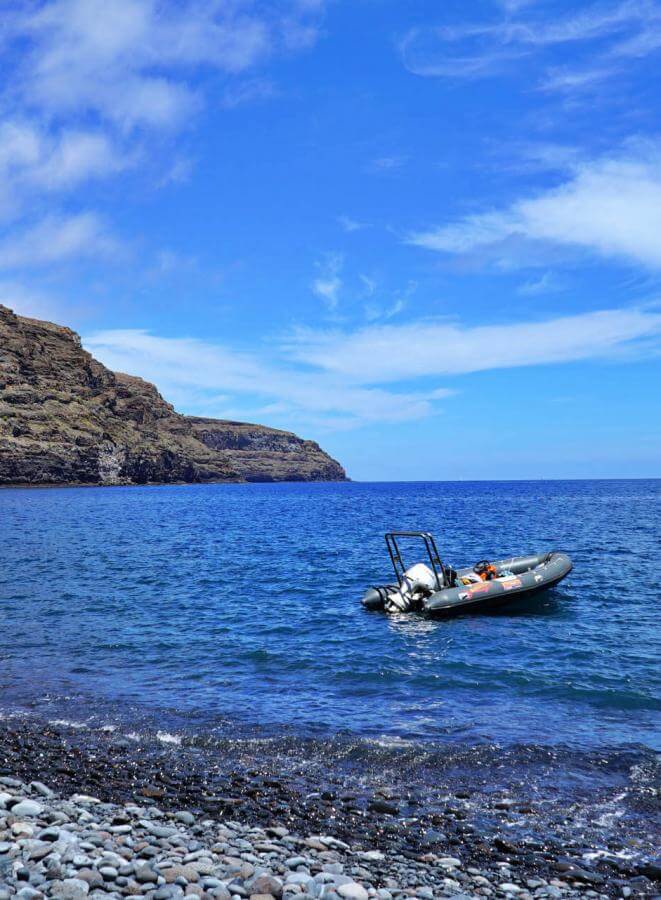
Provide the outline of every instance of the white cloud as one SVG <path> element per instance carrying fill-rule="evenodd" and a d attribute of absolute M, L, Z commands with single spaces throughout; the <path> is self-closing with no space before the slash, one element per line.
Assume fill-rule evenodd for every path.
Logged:
<path fill-rule="evenodd" d="M 227 87 L 222 98 L 222 105 L 228 109 L 232 109 L 259 101 L 268 100 L 278 95 L 278 89 L 274 82 L 265 78 L 252 78 L 237 82 Z"/>
<path fill-rule="evenodd" d="M 191 67 L 208 66 L 235 74 L 249 69 L 270 52 L 272 39 L 266 22 L 241 11 L 242 4 L 159 3 L 154 0 L 53 0 L 12 19 L 13 34 L 31 43 L 19 69 L 17 86 L 26 105 L 61 115 L 90 110 L 122 127 L 175 125 L 198 107 L 198 97 L 185 81 Z"/>
<path fill-rule="evenodd" d="M 544 79 L 544 88 L 566 90 L 574 88 L 583 89 L 621 70 L 625 60 L 648 55 L 661 48 L 661 10 L 654 0 L 623 0 L 618 3 L 596 3 L 564 16 L 550 15 L 542 9 L 534 8 L 523 18 L 517 18 L 516 13 L 529 4 L 513 2 L 505 4 L 505 16 L 495 21 L 468 23 L 457 26 L 417 27 L 409 31 L 400 42 L 399 48 L 404 65 L 411 73 L 425 77 L 458 78 L 481 78 L 507 69 L 516 61 L 543 53 L 548 48 L 570 44 L 578 68 L 551 71 Z"/>
<path fill-rule="evenodd" d="M 361 222 L 345 215 L 343 215 L 338 217 L 337 221 L 347 233 L 351 233 L 371 227 L 369 225 L 369 224 Z"/>
<path fill-rule="evenodd" d="M 516 291 L 523 296 L 535 296 L 548 293 L 556 292 L 563 289 L 563 282 L 551 271 L 546 270 L 539 278 L 530 279 L 522 284 Z"/>
<path fill-rule="evenodd" d="M 171 184 L 179 185 L 188 182 L 193 172 L 193 161 L 189 158 L 178 156 L 172 163 L 159 181 L 159 188 Z"/>
<path fill-rule="evenodd" d="M 448 253 L 466 253 L 514 238 L 590 250 L 607 257 L 617 257 L 653 268 L 661 268 L 661 148 L 648 148 L 638 154 L 602 159 L 576 165 L 572 177 L 559 187 L 519 200 L 506 209 L 470 215 L 459 221 L 412 235 L 407 241 L 411 244 Z"/>
<path fill-rule="evenodd" d="M 561 67 L 552 67 L 548 69 L 540 84 L 541 91 L 573 93 L 590 89 L 612 77 L 614 73 L 611 67 L 604 66 L 581 69 L 573 69 L 566 66 Z"/>
<path fill-rule="evenodd" d="M 136 374 L 156 383 L 166 398 L 174 399 L 185 411 L 230 416 L 248 410 L 280 419 L 283 424 L 294 421 L 332 428 L 344 428 L 380 422 L 397 423 L 428 417 L 438 411 L 438 403 L 455 392 L 437 379 L 478 371 L 603 358 L 616 359 L 651 351 L 661 332 L 661 313 L 650 308 L 608 310 L 534 322 L 521 322 L 468 328 L 454 323 L 420 321 L 399 325 L 374 325 L 352 332 L 298 330 L 284 345 L 279 356 L 269 362 L 259 351 L 244 352 L 220 344 L 189 338 L 165 338 L 139 330 L 114 330 L 88 335 L 82 343 L 109 368 Z M 406 381 L 408 386 L 400 390 L 384 386 Z M 419 388 L 409 386 L 416 379 L 424 380 Z"/>
<path fill-rule="evenodd" d="M 190 410 L 191 401 L 197 412 L 204 412 L 212 403 L 217 414 L 229 415 L 232 406 L 246 408 L 245 397 L 269 401 L 269 409 L 289 419 L 295 418 L 317 424 L 323 421 L 327 427 L 348 427 L 375 422 L 402 422 L 432 415 L 435 401 L 450 393 L 438 389 L 428 392 L 396 392 L 353 384 L 325 372 L 306 372 L 286 366 L 265 363 L 255 356 L 201 340 L 162 338 L 139 330 L 114 330 L 88 335 L 83 342 L 86 348 L 112 369 L 137 374 L 156 383 L 165 397 L 175 397 Z M 224 408 L 218 409 L 218 395 L 229 399 Z M 245 398 L 241 405 L 232 394 Z"/>
<path fill-rule="evenodd" d="M 100 132 L 65 129 L 55 132 L 49 132 L 34 123 L 20 119 L 0 121 L 0 185 L 4 188 L 5 196 L 12 196 L 18 204 L 26 191 L 40 190 L 57 191 L 66 190 L 90 179 L 104 177 L 122 170 L 130 164 L 130 160 L 116 147 L 108 136 Z"/>
<path fill-rule="evenodd" d="M 117 241 L 110 237 L 106 227 L 96 214 L 89 212 L 73 215 L 53 211 L 31 220 L 24 214 L 36 198 L 40 207 L 53 196 L 57 196 L 91 180 L 109 176 L 125 169 L 133 161 L 118 150 L 107 136 L 98 131 L 64 130 L 52 133 L 25 120 L 18 119 L 0 122 L 0 220 L 5 220 L 4 236 L 0 236 L 0 265 L 4 268 L 26 268 L 59 262 L 77 257 L 112 256 L 118 248 Z"/>
<path fill-rule="evenodd" d="M 333 253 L 327 255 L 325 259 L 317 264 L 320 273 L 318 277 L 313 280 L 311 287 L 313 292 L 324 301 L 331 311 L 337 309 L 343 284 L 340 274 L 343 267 L 343 258 L 341 254 Z"/>
<path fill-rule="evenodd" d="M 516 322 L 487 326 L 467 327 L 445 322 L 421 321 L 400 325 L 371 326 L 352 333 L 301 330 L 294 334 L 288 346 L 289 352 L 297 361 L 320 368 L 353 382 L 384 383 L 423 377 L 457 375 L 481 371 L 610 357 L 625 350 L 635 349 L 635 342 L 658 337 L 661 333 L 661 313 L 647 309 L 615 309 L 581 314 L 534 322 Z"/>
<path fill-rule="evenodd" d="M 363 273 L 358 275 L 363 287 L 363 294 L 368 297 L 372 296 L 377 289 L 378 285 L 377 280 L 374 278 Z"/>
<path fill-rule="evenodd" d="M 408 159 L 405 155 L 390 155 L 376 158 L 371 161 L 368 167 L 369 171 L 376 173 L 390 173 L 400 169 L 407 163 Z"/>
<path fill-rule="evenodd" d="M 81 213 L 76 215 L 66 216 L 49 216 L 30 227 L 0 241 L 0 267 L 6 269 L 43 266 L 66 261 L 72 258 L 101 256 L 114 257 L 120 250 L 120 245 L 108 232 L 103 222 L 94 213 Z"/>
<path fill-rule="evenodd" d="M 245 0 L 85 0 L 31 0 L 3 6 L 0 58 L 12 76 L 0 90 L 0 217 L 29 219 L 29 209 L 38 209 L 43 217 L 44 193 L 71 191 L 90 179 L 110 176 L 147 159 L 149 148 L 167 148 L 161 133 L 189 125 L 193 115 L 205 106 L 209 92 L 217 93 L 217 102 L 238 103 L 275 93 L 275 86 L 253 74 L 258 66 L 278 54 L 297 52 L 317 40 L 324 3 L 295 0 L 262 5 Z M 185 180 L 192 163 L 179 159 L 167 170 L 160 183 Z M 5 239 L 6 258 L 20 258 L 14 236 Z M 98 237 L 80 247 L 108 248 Z M 49 202 L 52 217 L 63 218 L 53 197 Z M 60 236 L 59 246 L 72 231 L 71 222 Z M 22 228 L 40 232 L 32 211 L 33 223 Z"/>
<path fill-rule="evenodd" d="M 201 96 L 190 86 L 189 77 L 194 69 L 214 69 L 230 76 L 244 74 L 277 52 L 309 46 L 317 37 L 321 4 L 306 5 L 294 4 L 279 11 L 259 10 L 247 2 L 220 2 L 149 0 L 52 0 L 28 6 L 6 18 L 6 34 L 26 47 L 15 81 L 15 91 L 27 106 L 60 115 L 91 112 L 123 128 L 176 126 L 199 107 Z"/>
<path fill-rule="evenodd" d="M 365 308 L 365 318 L 371 322 L 379 320 L 388 320 L 400 314 L 406 307 L 406 301 L 399 297 L 388 306 L 384 306 L 375 304 L 368 304 Z"/>

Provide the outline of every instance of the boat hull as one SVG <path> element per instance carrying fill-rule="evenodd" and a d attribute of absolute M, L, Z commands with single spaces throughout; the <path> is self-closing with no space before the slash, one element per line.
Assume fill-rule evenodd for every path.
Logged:
<path fill-rule="evenodd" d="M 434 592 L 422 601 L 422 611 L 434 617 L 448 617 L 467 613 L 487 611 L 491 609 L 495 609 L 554 587 L 568 575 L 572 568 L 572 562 L 567 554 L 557 551 L 547 553 L 496 561 L 494 565 L 498 573 L 511 572 L 513 576 L 467 585 L 463 585 Z M 459 570 L 459 577 L 470 570 Z"/>
<path fill-rule="evenodd" d="M 550 552 L 500 560 L 493 563 L 498 577 L 493 580 L 440 589 L 425 597 L 414 610 L 435 617 L 449 617 L 464 614 L 484 612 L 507 605 L 554 587 L 568 575 L 572 568 L 572 561 L 566 553 L 559 551 Z M 397 584 L 370 588 L 362 599 L 363 606 L 370 610 L 382 610 L 386 608 L 388 595 L 399 588 Z M 473 569 L 469 567 L 457 571 L 458 578 L 473 573 Z"/>

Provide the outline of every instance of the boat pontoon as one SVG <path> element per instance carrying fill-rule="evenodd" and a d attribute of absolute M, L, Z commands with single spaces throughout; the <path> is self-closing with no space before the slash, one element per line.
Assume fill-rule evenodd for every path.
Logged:
<path fill-rule="evenodd" d="M 483 560 L 474 565 L 456 570 L 441 561 L 433 536 L 427 532 L 389 532 L 384 536 L 397 583 L 370 588 L 361 601 L 367 609 L 391 612 L 418 611 L 437 616 L 448 616 L 468 612 L 486 611 L 556 586 L 572 569 L 572 561 L 565 552 L 553 551 L 493 561 Z M 399 542 L 401 538 L 422 540 L 428 563 L 418 563 L 409 568 L 405 566 L 400 549 Z"/>

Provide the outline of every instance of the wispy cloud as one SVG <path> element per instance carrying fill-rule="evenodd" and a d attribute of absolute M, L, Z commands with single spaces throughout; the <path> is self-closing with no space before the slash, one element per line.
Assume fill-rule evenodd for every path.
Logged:
<path fill-rule="evenodd" d="M 224 91 L 221 102 L 225 108 L 232 109 L 272 98 L 278 96 L 278 88 L 272 80 L 265 78 L 252 78 L 232 83 Z"/>
<path fill-rule="evenodd" d="M 583 90 L 622 70 L 625 61 L 646 56 L 661 49 L 661 9 L 654 0 L 623 0 L 617 3 L 596 3 L 563 16 L 551 15 L 540 5 L 525 10 L 526 16 L 517 16 L 529 3 L 505 3 L 505 17 L 490 21 L 413 28 L 401 39 L 399 47 L 403 63 L 410 72 L 423 77 L 456 78 L 481 78 L 509 70 L 514 63 L 526 58 L 540 57 L 542 86 L 547 90 Z M 542 54 L 561 45 L 572 45 L 573 66 L 560 69 Z"/>
<path fill-rule="evenodd" d="M 382 174 L 395 172 L 405 166 L 408 161 L 408 157 L 404 155 L 387 155 L 372 159 L 368 166 L 368 171 L 377 174 Z"/>
<path fill-rule="evenodd" d="M 661 147 L 647 146 L 626 155 L 603 158 L 575 165 L 572 177 L 559 187 L 520 199 L 507 208 L 469 215 L 458 221 L 414 234 L 408 240 L 411 244 L 447 253 L 467 253 L 480 248 L 492 247 L 513 238 L 593 251 L 607 257 L 616 257 L 656 269 L 661 267 Z"/>
<path fill-rule="evenodd" d="M 211 404 L 216 414 L 228 415 L 230 410 L 240 407 L 245 411 L 247 404 L 270 404 L 271 414 L 330 428 L 354 427 L 375 422 L 400 422 L 422 418 L 434 413 L 434 403 L 451 392 L 442 390 L 397 392 L 374 387 L 357 385 L 325 372 L 306 372 L 278 363 L 268 363 L 250 353 L 243 353 L 228 347 L 199 340 L 165 338 L 137 330 L 113 330 L 89 335 L 83 341 L 86 348 L 112 369 L 138 374 L 156 383 L 166 397 L 176 399 L 188 411 L 205 412 Z M 218 408 L 220 396 L 225 408 Z"/>
<path fill-rule="evenodd" d="M 113 140 L 100 131 L 88 131 L 77 129 L 46 130 L 43 126 L 19 118 L 0 122 L 0 215 L 9 216 L 20 214 L 26 202 L 36 193 L 63 193 L 87 181 L 110 176 L 127 168 L 134 161 Z"/>
<path fill-rule="evenodd" d="M 399 290 L 379 302 L 375 299 L 371 299 L 365 306 L 364 310 L 365 318 L 368 322 L 386 321 L 400 315 L 407 307 L 418 286 L 416 281 L 410 280 L 404 289 Z M 376 282 L 372 282 L 375 288 L 366 295 L 371 298 L 376 292 Z"/>
<path fill-rule="evenodd" d="M 337 221 L 346 233 L 353 233 L 370 227 L 369 223 L 365 223 L 344 215 L 338 217 Z"/>
<path fill-rule="evenodd" d="M 370 323 L 378 320 L 388 320 L 400 314 L 406 307 L 406 301 L 401 298 L 397 298 L 389 305 L 385 306 L 371 303 L 366 305 L 365 310 L 365 317 Z"/>
<path fill-rule="evenodd" d="M 371 297 L 377 289 L 378 285 L 376 278 L 362 273 L 358 275 L 361 283 L 362 283 L 364 296 Z"/>
<path fill-rule="evenodd" d="M 109 232 L 102 220 L 93 213 L 81 213 L 76 215 L 64 216 L 48 216 L 27 229 L 13 233 L 10 237 L 0 240 L 0 268 L 13 269 L 44 266 L 69 260 L 73 258 L 104 257 L 115 257 L 121 251 L 121 245 Z"/>
<path fill-rule="evenodd" d="M 520 285 L 517 291 L 520 295 L 527 296 L 536 296 L 544 294 L 556 292 L 563 289 L 563 283 L 553 271 L 546 271 L 540 277 L 529 280 Z"/>
<path fill-rule="evenodd" d="M 204 108 L 212 95 L 215 103 L 233 106 L 275 94 L 275 87 L 259 74 L 259 67 L 276 56 L 303 51 L 317 40 L 324 3 L 295 1 L 262 5 L 247 2 L 146 0 L 33 0 L 3 6 L 0 58 L 12 76 L 0 90 L 0 218 L 24 218 L 23 229 L 41 230 L 34 209 L 43 217 L 46 199 L 51 217 L 64 218 L 58 197 L 92 179 L 112 176 L 163 152 L 165 135 L 189 126 L 195 114 Z M 191 160 L 174 159 L 156 187 L 186 179 Z M 86 253 L 108 246 L 98 239 L 79 243 Z M 57 244 L 63 246 L 72 229 L 66 229 Z M 70 254 L 52 254 L 52 261 Z M 18 240 L 11 234 L 4 243 Z"/>
<path fill-rule="evenodd" d="M 59 114 L 88 110 L 124 128 L 173 126 L 199 108 L 202 98 L 187 78 L 192 68 L 210 68 L 231 75 L 246 73 L 270 55 L 295 42 L 292 34 L 297 25 L 305 28 L 308 43 L 316 34 L 314 20 L 301 20 L 316 11 L 299 8 L 297 12 L 275 16 L 257 13 L 249 4 L 212 2 L 203 5 L 189 0 L 178 4 L 148 0 L 115 0 L 112 4 L 99 0 L 54 0 L 17 11 L 6 20 L 6 33 L 18 41 L 28 41 L 14 88 L 27 106 Z"/>
<path fill-rule="evenodd" d="M 597 85 L 607 80 L 613 76 L 613 69 L 605 66 L 577 69 L 567 66 L 549 67 L 539 83 L 540 90 L 551 92 L 575 93 L 593 89 Z"/>
<path fill-rule="evenodd" d="M 420 321 L 397 325 L 372 326 L 353 332 L 298 330 L 286 347 L 293 358 L 358 383 L 386 383 L 424 377 L 457 375 L 495 369 L 512 368 L 599 358 L 614 358 L 618 353 L 635 349 L 648 352 L 649 346 L 644 341 L 661 336 L 661 313 L 654 309 L 625 309 L 599 311 L 538 321 L 511 322 L 495 325 L 469 327 L 447 322 Z"/>
<path fill-rule="evenodd" d="M 285 341 L 278 356 L 269 360 L 258 350 L 244 352 L 225 345 L 189 338 L 166 338 L 140 330 L 113 330 L 87 335 L 83 344 L 110 368 L 140 375 L 158 384 L 165 396 L 176 401 L 186 411 L 231 416 L 237 409 L 267 411 L 276 418 L 330 428 L 345 428 L 380 422 L 395 423 L 425 418 L 439 411 L 438 404 L 456 391 L 437 380 L 480 371 L 600 359 L 621 360 L 645 353 L 656 352 L 661 334 L 661 314 L 652 308 L 614 309 L 552 319 L 474 327 L 440 321 L 413 321 L 399 325 L 371 325 L 355 331 L 298 330 Z M 422 381 L 418 388 L 410 387 L 417 379 Z"/>
<path fill-rule="evenodd" d="M 343 255 L 337 253 L 330 253 L 321 261 L 316 264 L 320 274 L 313 281 L 311 285 L 312 291 L 325 302 L 330 311 L 337 309 L 343 284 L 341 274 L 344 263 Z"/>

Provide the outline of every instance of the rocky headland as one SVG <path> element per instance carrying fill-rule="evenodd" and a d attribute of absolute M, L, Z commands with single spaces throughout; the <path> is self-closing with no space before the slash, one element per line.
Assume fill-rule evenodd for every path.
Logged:
<path fill-rule="evenodd" d="M 175 411 L 153 385 L 137 377 L 110 371 L 83 349 L 79 336 L 66 327 L 17 315 L 0 304 L 0 485 L 133 484 L 191 482 L 272 481 L 346 481 L 346 471 L 314 442 L 304 440 L 293 434 L 263 426 L 183 416 Z"/>

